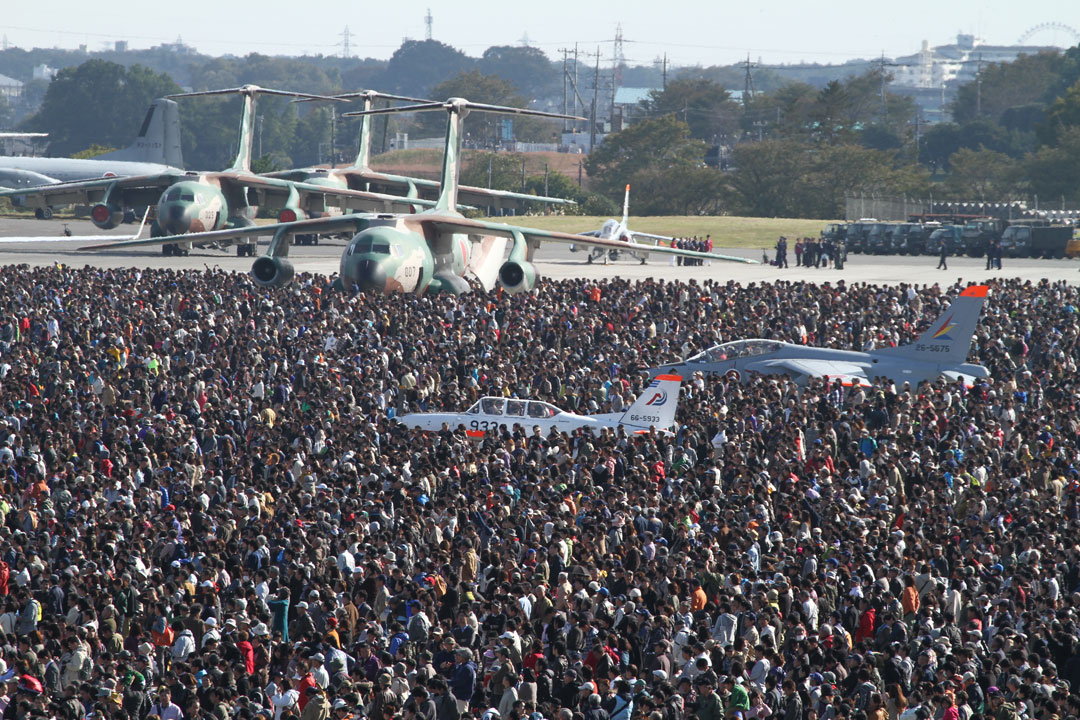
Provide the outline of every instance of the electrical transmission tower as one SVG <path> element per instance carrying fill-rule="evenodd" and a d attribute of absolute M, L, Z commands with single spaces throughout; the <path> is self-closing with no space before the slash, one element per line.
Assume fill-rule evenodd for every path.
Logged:
<path fill-rule="evenodd" d="M 349 28 L 347 25 L 339 36 L 342 38 L 342 42 L 338 44 L 342 47 L 342 58 L 351 58 L 351 33 Z"/>
<path fill-rule="evenodd" d="M 753 98 L 755 92 L 753 80 L 752 69 L 757 65 L 750 62 L 749 53 L 746 60 L 743 64 L 745 73 L 744 78 L 744 86 L 743 97 L 744 107 L 748 105 Z"/>
<path fill-rule="evenodd" d="M 433 21 L 433 17 L 430 8 L 428 8 L 425 17 L 425 37 L 428 41 L 432 40 Z"/>

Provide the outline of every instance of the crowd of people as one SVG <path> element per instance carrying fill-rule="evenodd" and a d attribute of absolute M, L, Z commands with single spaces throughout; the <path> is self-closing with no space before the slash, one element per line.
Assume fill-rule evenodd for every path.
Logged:
<path fill-rule="evenodd" d="M 681 249 L 707 253 L 713 252 L 713 242 L 710 234 L 702 238 L 697 236 L 681 238 L 675 238 L 671 246 Z M 700 258 L 686 258 L 681 257 L 676 257 L 677 265 L 694 266 L 700 266 L 704 264 L 704 259 Z"/>
<path fill-rule="evenodd" d="M 797 267 L 816 268 L 827 268 L 831 266 L 841 270 L 846 259 L 846 249 L 842 244 L 827 238 L 817 239 L 810 237 L 805 237 L 797 240 L 792 249 L 795 255 Z M 782 236 L 778 239 L 775 249 L 775 259 L 770 261 L 765 252 L 763 262 L 782 268 L 789 268 L 788 252 L 789 246 L 787 237 Z"/>
<path fill-rule="evenodd" d="M 772 377 L 687 377 L 674 433 L 545 435 L 526 426 L 476 442 L 458 427 L 423 435 L 393 422 L 404 411 L 465 408 L 483 394 L 537 398 L 580 412 L 618 412 L 642 389 L 645 369 L 723 341 L 752 336 L 862 350 L 911 341 L 962 288 L 953 286 L 542 281 L 535 293 L 390 298 L 333 293 L 326 278 L 301 275 L 287 290 L 262 291 L 245 276 L 222 272 L 0 267 L 0 617 L 2 718 L 409 720 L 1060 720 L 1079 716 L 1080 538 L 1076 286 L 996 280 L 971 352 L 992 374 L 974 387 L 942 381 L 911 388 L 879 379 L 869 389 Z"/>

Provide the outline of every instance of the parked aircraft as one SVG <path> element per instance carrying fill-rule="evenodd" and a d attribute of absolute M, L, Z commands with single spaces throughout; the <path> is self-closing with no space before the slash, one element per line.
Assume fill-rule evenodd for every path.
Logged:
<path fill-rule="evenodd" d="M 434 209 L 410 215 L 376 214 L 348 215 L 202 233 L 189 238 L 197 242 L 232 241 L 273 233 L 269 251 L 254 262 L 251 273 L 256 283 L 268 287 L 282 287 L 290 282 L 295 271 L 288 257 L 291 235 L 349 230 L 355 232 L 341 259 L 339 284 L 365 291 L 382 293 L 469 292 L 473 281 L 488 291 L 497 285 L 512 293 L 532 290 L 538 277 L 532 260 L 535 249 L 543 240 L 623 249 L 624 242 L 466 218 L 456 211 L 463 118 L 471 111 L 562 118 L 566 116 L 536 111 L 475 103 L 456 97 L 445 102 L 368 111 L 353 114 L 383 114 L 388 112 L 443 110 L 448 116 L 440 195 Z M 175 242 L 182 239 L 176 236 L 81 248 L 91 250 Z M 659 246 L 649 252 L 707 259 L 723 256 Z M 504 260 L 507 241 L 511 241 L 509 257 Z"/>
<path fill-rule="evenodd" d="M 440 184 L 435 180 L 390 174 L 371 169 L 369 164 L 372 135 L 370 115 L 363 115 L 361 124 L 357 154 L 351 166 L 333 168 L 316 167 L 279 171 L 266 174 L 271 177 L 337 187 L 436 200 L 439 194 Z M 458 186 L 458 202 L 468 205 L 500 210 L 509 207 L 517 207 L 527 202 L 541 202 L 553 204 L 573 204 L 572 200 L 468 186 Z M 372 110 L 376 99 L 428 103 L 432 101 L 366 90 L 334 96 L 337 100 L 362 99 L 364 112 Z M 303 219 L 302 215 L 295 217 L 285 212 L 280 219 L 284 221 Z M 303 238 L 298 238 L 300 244 L 304 244 Z"/>
<path fill-rule="evenodd" d="M 16 156 L 0 156 L 0 187 L 20 189 L 90 179 L 150 175 L 183 171 L 178 108 L 176 101 L 163 98 L 153 101 L 149 107 L 134 141 L 129 147 L 87 159 Z M 36 217 L 47 219 L 52 217 L 52 205 L 37 205 L 35 212 Z M 21 137 L 47 136 L 46 133 L 5 133 L 0 136 Z"/>
<path fill-rule="evenodd" d="M 0 247 L 11 244 L 35 244 L 57 242 L 78 242 L 99 241 L 107 237 L 114 242 L 119 242 L 129 240 L 135 240 L 141 237 L 145 228 L 149 214 L 149 207 L 144 212 L 141 223 L 135 233 L 128 235 L 74 235 L 69 229 L 67 223 L 64 223 L 64 233 L 54 236 L 39 235 L 19 236 L 0 236 Z"/>
<path fill-rule="evenodd" d="M 647 433 L 652 429 L 664 432 L 674 425 L 682 376 L 662 374 L 655 377 L 626 412 L 587 416 L 561 410 L 553 405 L 541 401 L 499 397 L 483 397 L 463 413 L 414 413 L 401 416 L 396 419 L 407 427 L 428 431 L 438 431 L 446 427 L 452 429 L 464 425 L 469 436 L 482 437 L 486 432 L 497 433 L 502 429 L 512 429 L 516 424 L 529 431 L 538 427 L 545 436 L 553 430 L 568 433 L 581 429 L 587 429 L 598 435 L 604 430 L 617 430 L 621 428 L 631 434 Z"/>
<path fill-rule="evenodd" d="M 622 221 L 608 219 L 599 230 L 579 233 L 588 236 L 619 240 L 629 247 L 621 250 L 603 250 L 591 247 L 588 251 L 587 264 L 602 259 L 606 265 L 609 260 L 617 260 L 622 252 L 626 252 L 645 265 L 649 254 L 648 248 L 664 243 L 671 247 L 676 238 L 630 230 L 628 226 L 628 214 L 630 186 L 628 183 L 625 188 Z M 740 257 L 714 254 L 712 259 L 717 259 L 754 264 L 754 260 Z M 575 245 L 570 245 L 571 252 L 579 251 Z M 640 242 L 642 239 L 651 241 L 651 243 Z"/>
<path fill-rule="evenodd" d="M 400 209 L 411 212 L 419 206 L 431 206 L 432 202 L 265 177 L 250 172 L 255 116 L 255 97 L 260 94 L 327 99 L 322 96 L 268 89 L 246 84 L 242 88 L 186 93 L 169 97 L 240 94 L 244 100 L 237 154 L 231 167 L 223 172 L 186 173 L 175 170 L 154 174 L 57 184 L 29 191 L 13 190 L 0 191 L 0 196 L 22 196 L 28 204 L 46 207 L 50 205 L 76 203 L 93 205 L 90 219 L 101 229 L 112 229 L 122 220 L 124 208 L 157 205 L 156 219 L 150 231 L 153 237 L 174 236 L 170 241 L 157 243 L 165 255 L 186 254 L 192 245 L 191 234 L 209 230 L 252 226 L 258 205 L 274 205 L 295 209 L 298 214 L 308 205 L 330 203 L 347 209 Z M 237 255 L 254 255 L 256 245 L 252 240 L 237 244 Z"/>
<path fill-rule="evenodd" d="M 913 388 L 923 381 L 933 381 L 940 377 L 972 383 L 975 379 L 988 377 L 989 372 L 984 366 L 966 362 L 976 325 L 988 293 L 988 285 L 972 285 L 964 290 L 935 322 L 912 344 L 861 352 L 812 347 L 765 339 L 753 339 L 730 342 L 718 345 L 678 363 L 665 364 L 649 372 L 692 374 L 699 371 L 708 374 L 722 374 L 745 380 L 750 373 L 787 375 L 804 385 L 809 378 L 826 378 L 847 385 L 869 385 L 874 378 L 885 377 L 900 385 L 908 382 Z"/>

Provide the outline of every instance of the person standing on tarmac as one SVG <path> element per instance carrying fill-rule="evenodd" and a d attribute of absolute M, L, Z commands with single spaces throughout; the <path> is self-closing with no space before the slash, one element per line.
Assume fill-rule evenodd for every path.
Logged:
<path fill-rule="evenodd" d="M 936 269 L 942 269 L 947 270 L 947 248 L 946 243 L 942 240 L 939 256 L 939 263 Z"/>

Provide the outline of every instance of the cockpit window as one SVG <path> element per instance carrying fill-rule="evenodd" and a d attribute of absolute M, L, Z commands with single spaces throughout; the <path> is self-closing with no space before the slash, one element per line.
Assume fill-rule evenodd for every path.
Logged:
<path fill-rule="evenodd" d="M 180 194 L 180 200 L 184 202 L 194 202 L 195 198 L 194 193 L 189 192 L 185 192 Z"/>
<path fill-rule="evenodd" d="M 482 401 L 483 412 L 487 415 L 503 415 L 503 410 L 504 400 L 499 398 L 484 398 Z"/>
<path fill-rule="evenodd" d="M 556 414 L 556 409 L 552 406 L 542 402 L 534 401 L 530 401 L 528 407 L 528 414 L 530 418 L 540 419 L 544 419 L 552 417 Z"/>
<path fill-rule="evenodd" d="M 506 403 L 505 415 L 513 417 L 525 417 L 526 402 L 521 400 L 508 400 Z"/>
<path fill-rule="evenodd" d="M 768 340 L 754 339 L 742 341 L 735 341 L 716 346 L 690 358 L 690 362 L 707 363 L 714 363 L 767 354 L 778 350 L 783 346 L 780 342 Z"/>
<path fill-rule="evenodd" d="M 372 245 L 372 253 L 379 254 L 390 255 L 390 245 L 386 243 L 376 243 Z"/>
<path fill-rule="evenodd" d="M 478 401 L 472 405 L 466 412 L 466 414 L 470 414 L 474 415 L 480 413 L 480 409 L 481 403 Z"/>
<path fill-rule="evenodd" d="M 180 199 L 182 190 L 179 188 L 174 188 L 167 193 L 165 197 L 166 201 L 176 201 Z"/>

